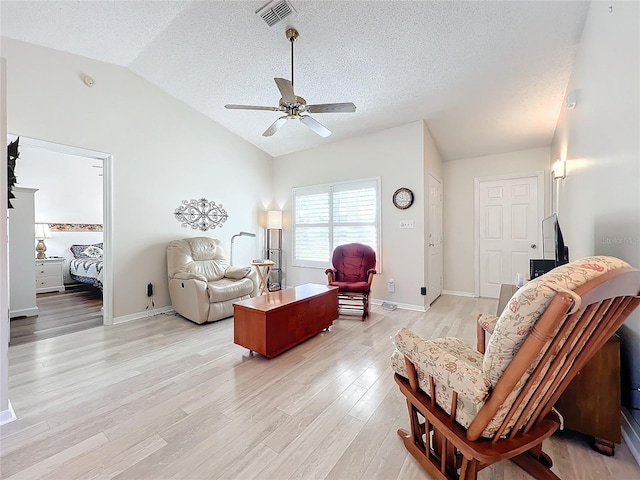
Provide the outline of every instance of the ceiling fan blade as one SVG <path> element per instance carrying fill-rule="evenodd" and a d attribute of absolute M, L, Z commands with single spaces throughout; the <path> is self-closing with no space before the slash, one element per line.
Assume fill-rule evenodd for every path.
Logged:
<path fill-rule="evenodd" d="M 261 106 L 245 105 L 227 104 L 224 108 L 231 109 L 254 110 L 280 111 L 280 109 L 276 107 Z"/>
<path fill-rule="evenodd" d="M 356 111 L 356 105 L 350 102 L 345 103 L 336 103 L 324 104 L 306 105 L 305 111 L 312 113 L 351 113 Z"/>
<path fill-rule="evenodd" d="M 299 118 L 301 122 L 310 128 L 316 133 L 322 137 L 328 137 L 332 132 L 325 127 L 320 123 L 311 117 L 307 115 L 301 115 Z"/>
<path fill-rule="evenodd" d="M 285 124 L 288 118 L 287 116 L 284 116 L 277 119 L 262 135 L 266 137 L 272 136 L 275 133 Z"/>
<path fill-rule="evenodd" d="M 282 96 L 282 99 L 287 103 L 294 104 L 297 100 L 294 92 L 292 83 L 288 80 L 283 78 L 274 78 L 275 81 Z"/>

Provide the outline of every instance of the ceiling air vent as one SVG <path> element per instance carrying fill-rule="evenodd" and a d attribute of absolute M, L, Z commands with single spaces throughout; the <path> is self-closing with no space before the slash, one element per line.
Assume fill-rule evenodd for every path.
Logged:
<path fill-rule="evenodd" d="M 296 11 L 288 0 L 273 0 L 262 7 L 255 12 L 256 14 L 261 16 L 264 21 L 271 27 L 283 19 L 297 12 Z"/>

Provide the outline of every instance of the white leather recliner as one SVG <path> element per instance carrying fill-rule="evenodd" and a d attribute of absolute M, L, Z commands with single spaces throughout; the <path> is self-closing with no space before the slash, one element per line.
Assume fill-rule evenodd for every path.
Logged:
<path fill-rule="evenodd" d="M 220 240 L 207 237 L 194 237 L 170 242 L 167 248 L 167 259 L 169 282 L 169 292 L 173 307 L 177 313 L 198 324 L 219 320 L 233 315 L 233 302 L 257 296 L 259 284 L 256 271 L 250 267 L 238 267 L 230 266 Z"/>

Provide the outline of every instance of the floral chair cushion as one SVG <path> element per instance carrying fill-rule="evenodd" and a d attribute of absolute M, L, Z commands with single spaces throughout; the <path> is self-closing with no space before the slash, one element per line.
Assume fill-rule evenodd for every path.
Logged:
<path fill-rule="evenodd" d="M 609 271 L 619 268 L 630 267 L 627 263 L 614 257 L 598 256 L 584 258 L 561 266 L 529 282 L 518 290 L 510 300 L 496 323 L 493 333 L 488 342 L 483 362 L 483 369 L 485 377 L 490 383 L 494 387 L 502 374 L 522 345 L 530 330 L 544 311 L 556 293 L 560 291 L 567 291 L 571 292 L 588 281 Z"/>
<path fill-rule="evenodd" d="M 479 315 L 477 322 L 480 326 L 489 334 L 493 333 L 499 317 L 487 313 L 483 313 Z"/>
<path fill-rule="evenodd" d="M 436 403 L 449 414 L 451 410 L 452 391 L 458 392 L 456 415 L 456 421 L 467 428 L 483 404 L 489 392 L 489 384 L 484 378 L 482 370 L 482 355 L 459 339 L 451 337 L 428 340 L 423 339 L 404 327 L 396 333 L 395 339 L 396 349 L 392 356 L 392 369 L 401 376 L 408 378 L 405 362 L 405 354 L 415 366 L 418 374 L 418 382 L 421 389 L 428 394 L 430 390 L 428 377 L 433 375 L 436 391 Z"/>

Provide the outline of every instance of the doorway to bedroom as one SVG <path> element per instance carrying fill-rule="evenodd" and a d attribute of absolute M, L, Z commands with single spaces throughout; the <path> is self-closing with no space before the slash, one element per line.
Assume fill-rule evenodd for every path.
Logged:
<path fill-rule="evenodd" d="M 19 141 L 19 157 L 16 161 L 17 195 L 15 208 L 9 211 L 10 344 L 16 344 L 45 339 L 103 325 L 106 321 L 104 303 L 106 283 L 105 222 L 105 169 L 109 157 L 100 153 L 21 137 Z M 30 230 L 31 242 L 18 239 L 19 229 Z M 19 248 L 27 249 L 22 258 L 18 258 Z M 9 135 L 9 143 L 15 139 L 16 135 Z"/>

